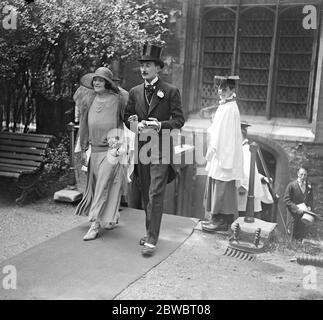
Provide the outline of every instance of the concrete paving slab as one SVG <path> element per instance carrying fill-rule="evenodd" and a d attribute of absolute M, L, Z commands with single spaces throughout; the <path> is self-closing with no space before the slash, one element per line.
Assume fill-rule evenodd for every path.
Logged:
<path fill-rule="evenodd" d="M 15 267 L 17 272 L 17 289 L 5 289 L 0 286 L 0 299 L 17 299 L 21 300 L 40 299 L 49 299 L 53 300 L 60 299 L 112 299 L 127 287 L 165 259 L 173 252 L 190 236 L 196 223 L 194 220 L 186 217 L 164 214 L 162 224 L 160 237 L 155 255 L 148 258 L 141 257 L 139 240 L 144 234 L 144 224 L 145 216 L 144 211 L 127 208 L 123 208 L 118 227 L 112 230 L 104 230 L 96 240 L 86 242 L 82 240 L 89 226 L 88 222 L 61 234 L 1 263 L 0 270 L 4 270 L 5 266 L 11 265 Z M 7 275 L 3 274 L 3 278 Z"/>

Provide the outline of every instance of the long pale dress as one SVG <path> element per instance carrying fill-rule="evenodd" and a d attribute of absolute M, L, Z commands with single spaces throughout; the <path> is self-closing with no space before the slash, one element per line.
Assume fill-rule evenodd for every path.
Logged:
<path fill-rule="evenodd" d="M 107 98 L 101 101 L 95 98 L 89 110 L 88 117 L 89 139 L 91 147 L 91 153 L 88 166 L 88 178 L 86 190 L 82 200 L 76 210 L 76 214 L 81 215 L 88 215 L 90 223 L 96 221 L 100 223 L 100 226 L 104 228 L 116 223 L 119 217 L 119 208 L 121 196 L 124 192 L 125 166 L 118 161 L 112 163 L 107 156 L 108 148 L 107 144 L 108 140 L 108 133 L 118 127 L 119 105 L 119 99 L 117 95 L 112 94 Z"/>

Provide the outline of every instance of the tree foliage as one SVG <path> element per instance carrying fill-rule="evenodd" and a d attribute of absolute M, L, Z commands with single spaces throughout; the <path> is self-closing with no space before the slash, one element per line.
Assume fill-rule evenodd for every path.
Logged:
<path fill-rule="evenodd" d="M 0 104 L 4 106 L 8 123 L 10 115 L 16 123 L 22 118 L 24 123 L 28 123 L 34 114 L 37 94 L 53 101 L 72 96 L 79 78 L 83 74 L 88 71 L 94 60 L 100 65 L 110 65 L 114 60 L 125 61 L 135 58 L 144 42 L 149 41 L 156 44 L 162 44 L 162 37 L 167 31 L 165 24 L 167 16 L 158 7 L 158 0 L 50 0 L 37 0 L 30 4 L 23 0 L 7 0 L 1 2 L 0 9 L 7 4 L 15 7 L 18 13 L 16 30 L 6 30 L 0 26 L 0 87 L 3 94 Z"/>

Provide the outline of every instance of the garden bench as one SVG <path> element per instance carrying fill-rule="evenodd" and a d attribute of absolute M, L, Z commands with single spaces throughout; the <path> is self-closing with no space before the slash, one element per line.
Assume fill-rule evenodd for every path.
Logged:
<path fill-rule="evenodd" d="M 16 200 L 17 204 L 21 205 L 32 190 L 35 190 L 39 195 L 40 191 L 36 185 L 44 164 L 44 157 L 46 148 L 50 146 L 51 142 L 53 142 L 55 137 L 51 135 L 43 135 L 23 133 L 0 132 L 0 177 L 16 179 L 18 188 L 22 190 L 21 195 Z"/>

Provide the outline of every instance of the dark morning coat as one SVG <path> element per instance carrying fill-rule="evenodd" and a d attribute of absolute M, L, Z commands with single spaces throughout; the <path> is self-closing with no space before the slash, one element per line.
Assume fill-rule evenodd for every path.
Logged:
<path fill-rule="evenodd" d="M 128 128 L 130 128 L 130 124 L 127 120 L 130 115 L 137 114 L 139 122 L 143 120 L 148 120 L 149 117 L 157 118 L 161 123 L 161 129 L 158 134 L 159 136 L 159 155 L 161 158 L 162 142 L 162 131 L 165 135 L 165 129 L 179 129 L 183 126 L 185 121 L 184 118 L 182 108 L 181 98 L 179 90 L 175 87 L 159 79 L 156 86 L 150 105 L 148 103 L 145 94 L 144 83 L 134 87 L 129 92 L 129 97 L 124 116 L 124 120 Z M 173 146 L 171 142 L 169 146 L 164 146 L 170 153 L 170 162 L 168 182 L 172 181 L 175 176 L 175 172 L 172 164 L 173 154 Z M 145 142 L 139 142 L 137 150 L 139 152 Z"/>
<path fill-rule="evenodd" d="M 284 197 L 284 201 L 288 209 L 291 214 L 296 214 L 298 213 L 298 209 L 297 205 L 303 203 L 304 203 L 312 209 L 313 209 L 313 193 L 312 188 L 310 184 L 306 183 L 306 187 L 305 192 L 303 194 L 297 180 L 291 182 L 287 185 Z"/>

